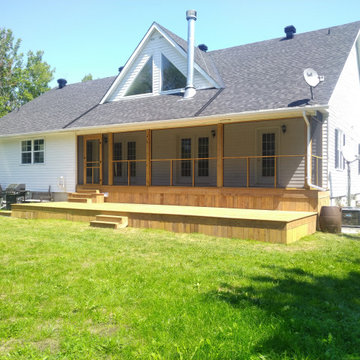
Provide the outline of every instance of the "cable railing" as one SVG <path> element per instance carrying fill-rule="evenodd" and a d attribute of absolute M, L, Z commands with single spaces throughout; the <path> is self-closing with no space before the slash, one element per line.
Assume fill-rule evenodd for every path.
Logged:
<path fill-rule="evenodd" d="M 238 156 L 223 156 L 222 161 L 222 182 L 225 187 L 270 187 L 274 188 L 281 187 L 303 188 L 305 184 L 305 154 L 298 155 Z M 151 186 L 217 186 L 218 157 L 194 157 L 192 158 L 175 158 L 153 159 L 149 160 L 151 168 Z M 111 165 L 113 169 L 113 185 L 146 185 L 147 160 L 141 159 L 139 160 L 113 160 Z M 322 157 L 312 155 L 312 179 L 313 183 L 320 186 L 322 181 Z"/>

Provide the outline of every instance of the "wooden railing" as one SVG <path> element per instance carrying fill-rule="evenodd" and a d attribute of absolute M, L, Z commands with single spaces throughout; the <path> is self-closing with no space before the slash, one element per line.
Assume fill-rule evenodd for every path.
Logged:
<path fill-rule="evenodd" d="M 209 161 L 209 176 L 211 176 L 210 167 L 210 161 L 218 161 L 218 157 L 208 157 L 204 158 L 178 158 L 150 159 L 149 163 L 145 159 L 135 160 L 113 160 L 111 166 L 113 166 L 117 163 L 122 163 L 126 164 L 127 173 L 121 177 L 127 177 L 127 185 L 131 185 L 131 164 L 141 163 L 153 167 L 154 164 L 159 163 L 168 163 L 168 186 L 175 186 L 174 173 L 178 175 L 181 170 L 177 168 L 177 172 L 173 171 L 176 167 L 177 162 L 188 162 L 192 165 L 190 167 L 191 181 L 188 182 L 192 187 L 197 186 L 196 181 L 200 178 L 196 174 L 196 168 L 199 161 Z M 245 167 L 246 177 L 246 184 L 238 185 L 238 187 L 252 187 L 251 178 L 254 172 L 261 171 L 263 165 L 254 165 L 258 168 L 254 170 L 253 160 L 274 159 L 274 165 L 273 176 L 268 176 L 268 178 L 273 178 L 267 186 L 270 186 L 275 188 L 279 186 L 279 175 L 281 175 L 281 167 L 280 160 L 283 159 L 300 158 L 301 161 L 306 159 L 306 154 L 301 154 L 299 155 L 281 155 L 259 156 L 225 156 L 222 158 L 222 162 L 229 160 L 242 160 L 247 163 Z M 312 166 L 313 171 L 312 176 L 315 180 L 317 185 L 321 182 L 322 157 L 318 156 L 312 155 L 312 159 L 315 163 L 315 166 Z M 213 173 L 216 178 L 216 166 Z M 304 165 L 304 180 L 305 178 L 305 163 Z M 223 169 L 221 176 L 225 177 Z M 144 171 L 144 178 L 147 171 Z M 154 185 L 152 181 L 150 185 Z M 216 186 L 215 184 L 211 186 Z"/>

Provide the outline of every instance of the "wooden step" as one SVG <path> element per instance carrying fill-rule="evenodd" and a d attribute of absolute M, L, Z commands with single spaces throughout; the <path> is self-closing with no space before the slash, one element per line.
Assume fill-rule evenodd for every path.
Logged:
<path fill-rule="evenodd" d="M 117 222 L 103 221 L 94 220 L 89 222 L 91 227 L 108 228 L 117 229 L 122 225 Z"/>
<path fill-rule="evenodd" d="M 95 189 L 79 189 L 75 192 L 78 193 L 96 194 L 99 194 L 100 192 L 99 190 Z"/>
<path fill-rule="evenodd" d="M 6 210 L 2 210 L 4 211 L 0 211 L 0 216 L 9 217 L 11 217 L 11 213 L 13 212 Z"/>
<path fill-rule="evenodd" d="M 96 216 L 96 220 L 98 221 L 107 222 L 117 222 L 119 225 L 118 229 L 119 228 L 124 228 L 128 226 L 128 217 L 124 216 L 106 215 L 101 215 L 101 214 Z"/>
<path fill-rule="evenodd" d="M 84 203 L 92 203 L 92 200 L 88 198 L 68 198 L 68 202 Z"/>
<path fill-rule="evenodd" d="M 91 197 L 95 194 L 91 193 L 79 193 L 75 192 L 77 193 L 68 193 L 68 197 L 71 198 L 93 198 Z"/>

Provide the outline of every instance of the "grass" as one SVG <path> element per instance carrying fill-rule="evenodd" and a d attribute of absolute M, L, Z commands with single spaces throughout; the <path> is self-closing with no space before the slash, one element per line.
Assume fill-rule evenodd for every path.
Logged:
<path fill-rule="evenodd" d="M 116 232 L 110 230 L 89 228 L 88 224 L 51 220 L 21 220 L 0 217 L 0 359 L 262 359 L 360 359 L 360 235 L 332 235 L 319 233 L 287 246 L 232 239 L 215 238 L 197 234 L 174 234 L 163 231 L 132 229 Z"/>

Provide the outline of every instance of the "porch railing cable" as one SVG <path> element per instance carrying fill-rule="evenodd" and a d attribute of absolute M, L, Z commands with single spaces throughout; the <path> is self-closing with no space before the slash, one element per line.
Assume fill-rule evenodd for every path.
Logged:
<path fill-rule="evenodd" d="M 252 182 L 253 172 L 256 171 L 261 172 L 262 165 L 255 164 L 256 169 L 254 169 L 253 161 L 263 161 L 264 159 L 273 160 L 264 163 L 266 167 L 266 163 L 272 169 L 267 175 L 268 178 L 273 178 L 272 185 L 275 188 L 279 186 L 279 176 L 286 165 L 281 165 L 280 160 L 286 159 L 297 158 L 306 159 L 306 155 L 302 154 L 297 155 L 277 155 L 259 156 L 255 155 L 247 156 L 226 156 L 222 157 L 222 161 L 241 160 L 245 161 L 245 166 L 240 168 L 240 173 L 243 174 L 246 172 L 246 185 L 240 186 L 238 187 L 253 187 Z M 189 178 L 189 183 L 192 187 L 196 186 L 196 181 L 200 178 L 196 174 L 196 169 L 201 161 L 210 161 L 217 161 L 218 157 L 194 158 L 176 158 L 150 159 L 151 167 L 160 163 L 168 163 L 168 186 L 174 186 L 174 172 L 181 175 L 181 165 L 176 168 L 175 164 L 186 164 L 183 168 L 189 170 L 186 177 Z M 146 159 L 139 159 L 137 160 L 113 160 L 111 166 L 115 167 L 115 164 L 126 164 L 127 173 L 121 177 L 127 177 L 127 185 L 131 185 L 131 164 L 141 163 L 146 164 Z M 318 186 L 321 180 L 322 156 L 312 155 L 312 160 L 314 163 L 312 167 L 312 176 Z M 302 167 L 305 171 L 305 166 Z M 223 177 L 224 175 L 224 168 L 223 170 Z"/>

